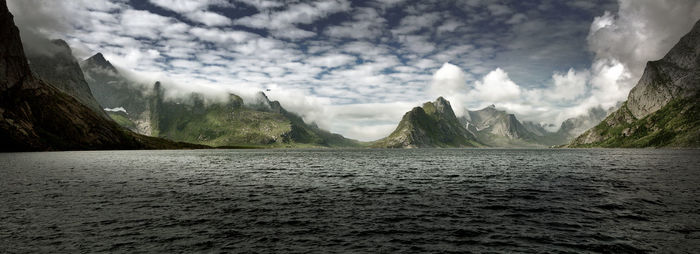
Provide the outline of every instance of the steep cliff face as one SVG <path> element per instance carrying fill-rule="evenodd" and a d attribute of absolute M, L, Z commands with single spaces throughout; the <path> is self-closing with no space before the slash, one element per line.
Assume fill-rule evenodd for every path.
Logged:
<path fill-rule="evenodd" d="M 19 35 L 19 31 L 14 24 L 13 17 L 7 9 L 5 0 L 0 3 L 0 32 L 0 92 L 3 92 L 16 86 L 21 85 L 25 82 L 32 81 L 31 72 L 27 63 L 22 44 Z"/>
<path fill-rule="evenodd" d="M 100 105 L 95 99 L 85 79 L 78 62 L 72 54 L 72 50 L 64 40 L 53 40 L 46 45 L 52 49 L 45 52 L 34 52 L 28 51 L 27 54 L 30 68 L 36 77 L 43 80 L 57 88 L 63 92 L 75 98 L 84 105 L 85 105 L 101 116 L 107 118 L 107 116 Z"/>
<path fill-rule="evenodd" d="M 690 32 L 681 39 L 661 60 L 649 62 L 642 76 L 637 84 L 631 91 L 625 104 L 599 124 L 573 140 L 569 146 L 574 147 L 623 147 L 700 146 L 700 119 L 698 112 L 700 81 L 700 21 L 698 21 Z"/>
<path fill-rule="evenodd" d="M 454 113 L 449 102 L 440 96 L 436 101 L 424 103 L 422 107 L 415 107 L 404 115 L 397 128 L 386 138 L 377 141 L 372 145 L 375 147 L 398 148 L 439 147 L 471 147 L 482 146 L 482 144 L 476 141 L 476 137 L 463 126 L 457 118 Z"/>
<path fill-rule="evenodd" d="M 6 0 L 0 0 L 0 76 L 0 145 L 0 151 L 72 150 L 107 149 L 173 148 L 190 147 L 185 144 L 179 144 L 160 139 L 151 138 L 134 134 L 122 128 L 112 121 L 105 118 L 81 103 L 74 97 L 63 92 L 43 80 L 34 78 L 27 63 L 18 30 L 14 24 L 12 15 L 7 8 Z"/>

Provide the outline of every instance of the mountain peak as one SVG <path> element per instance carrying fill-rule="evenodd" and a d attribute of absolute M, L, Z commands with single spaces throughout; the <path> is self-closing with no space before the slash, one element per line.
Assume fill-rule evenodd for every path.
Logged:
<path fill-rule="evenodd" d="M 94 55 L 83 61 L 84 65 L 89 68 L 92 67 L 99 67 L 118 73 L 116 69 L 109 61 L 104 58 L 103 54 L 98 52 Z"/>

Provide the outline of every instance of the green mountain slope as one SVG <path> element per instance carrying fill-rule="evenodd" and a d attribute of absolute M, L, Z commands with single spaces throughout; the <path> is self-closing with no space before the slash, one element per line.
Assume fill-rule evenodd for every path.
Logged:
<path fill-rule="evenodd" d="M 372 143 L 372 147 L 401 148 L 438 147 L 475 147 L 483 145 L 476 141 L 476 137 L 465 128 L 458 120 L 453 111 L 449 102 L 440 96 L 436 101 L 424 103 L 422 107 L 416 107 L 405 114 L 396 129 L 387 137 Z"/>
<path fill-rule="evenodd" d="M 215 146 L 253 146 L 276 147 L 348 147 L 359 146 L 358 142 L 343 137 L 320 129 L 314 125 L 308 125 L 299 117 L 283 109 L 278 102 L 269 100 L 263 93 L 259 94 L 255 104 L 245 104 L 242 98 L 231 93 L 227 102 L 206 102 L 204 97 L 198 94 L 193 94 L 186 99 L 163 100 L 162 96 L 163 92 L 160 84 L 155 84 L 151 107 L 151 121 L 154 135 L 175 140 Z"/>
<path fill-rule="evenodd" d="M 695 97 L 678 99 L 673 100 L 660 109 L 640 119 L 633 116 L 626 103 L 617 111 L 610 115 L 602 122 L 592 129 L 587 131 L 573 141 L 571 147 L 700 147 L 700 107 L 697 102 L 700 101 L 700 96 L 696 95 Z"/>

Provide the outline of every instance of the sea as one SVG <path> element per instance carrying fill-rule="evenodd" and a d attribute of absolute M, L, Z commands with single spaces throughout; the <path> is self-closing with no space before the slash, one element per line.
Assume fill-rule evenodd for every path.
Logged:
<path fill-rule="evenodd" d="M 700 150 L 623 149 L 278 149 L 274 150 L 190 150 L 49 152 L 0 154 L 0 253 L 6 253 L 352 253 L 698 253 L 700 249 Z"/>

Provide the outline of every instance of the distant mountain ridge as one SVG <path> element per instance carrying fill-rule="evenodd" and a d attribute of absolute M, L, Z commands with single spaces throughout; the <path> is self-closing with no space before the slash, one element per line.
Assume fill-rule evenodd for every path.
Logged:
<path fill-rule="evenodd" d="M 490 146 L 541 146 L 537 141 L 536 136 L 532 133 L 512 114 L 496 109 L 494 104 L 480 110 L 472 111 L 467 110 L 464 116 L 460 118 L 460 122 L 473 134 L 475 135 L 480 142 Z"/>
<path fill-rule="evenodd" d="M 497 109 L 495 105 L 491 105 L 479 110 L 465 110 L 465 114 L 460 117 L 456 117 L 448 101 L 440 96 L 436 101 L 424 103 L 422 107 L 416 107 L 405 114 L 395 130 L 387 137 L 373 142 L 372 147 L 401 148 L 444 147 L 547 147 L 563 145 L 604 118 L 612 109 L 607 111 L 599 108 L 593 108 L 586 114 L 565 120 L 556 132 L 548 131 L 545 127 L 551 127 L 531 122 L 520 122 L 514 114 Z"/>
<path fill-rule="evenodd" d="M 627 101 L 617 110 L 596 126 L 574 139 L 568 146 L 573 147 L 700 147 L 700 71 L 700 21 L 698 21 L 689 33 L 682 37 L 678 43 L 660 60 L 648 62 L 643 74 L 636 86 L 630 92 Z"/>

